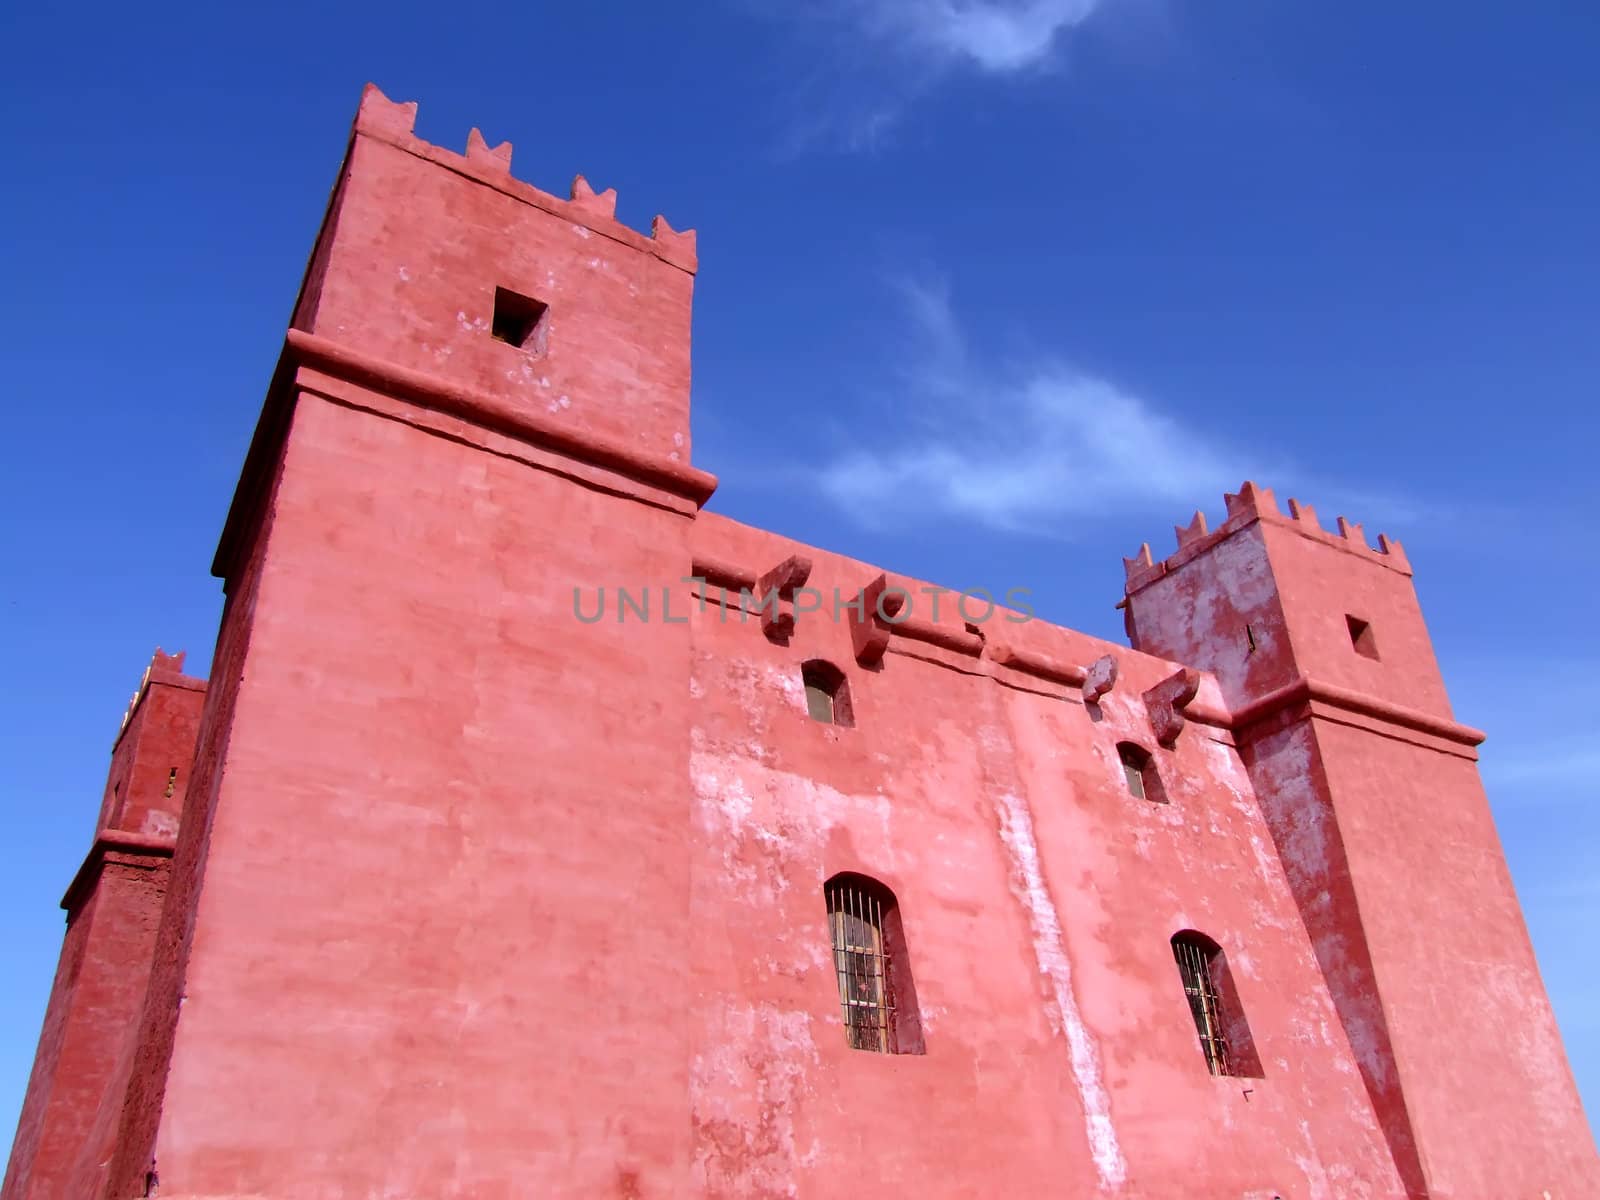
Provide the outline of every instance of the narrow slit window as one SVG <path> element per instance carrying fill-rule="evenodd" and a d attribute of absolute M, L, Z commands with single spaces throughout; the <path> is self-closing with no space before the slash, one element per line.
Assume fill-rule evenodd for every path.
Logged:
<path fill-rule="evenodd" d="M 1171 943 L 1184 991 L 1209 1072 L 1218 1076 L 1260 1074 L 1247 1069 L 1246 1059 L 1254 1055 L 1242 1019 L 1230 1013 L 1224 988 L 1225 968 L 1221 951 L 1215 942 L 1199 933 L 1188 931 L 1174 936 Z M 1229 1026 L 1238 1027 L 1243 1047 L 1235 1048 Z"/>
<path fill-rule="evenodd" d="M 813 660 L 803 664 L 801 672 L 808 714 L 819 723 L 847 726 L 853 725 L 853 714 L 847 682 L 842 671 L 824 660 Z"/>
<path fill-rule="evenodd" d="M 847 1043 L 853 1049 L 890 1054 L 923 1053 L 920 1024 L 897 904 L 891 890 L 864 876 L 846 873 L 834 876 L 824 886 L 834 964 Z"/>
<path fill-rule="evenodd" d="M 546 348 L 549 307 L 542 302 L 498 286 L 495 293 L 491 333 L 495 339 L 535 354 L 543 354 Z"/>
<path fill-rule="evenodd" d="M 1379 657 L 1374 635 L 1369 622 L 1348 614 L 1346 618 L 1347 626 L 1353 647 L 1357 653 L 1377 661 Z"/>
<path fill-rule="evenodd" d="M 1124 742 L 1117 745 L 1118 755 L 1128 792 L 1135 798 L 1155 803 L 1166 803 L 1167 799 L 1152 757 L 1145 749 L 1133 743 Z"/>

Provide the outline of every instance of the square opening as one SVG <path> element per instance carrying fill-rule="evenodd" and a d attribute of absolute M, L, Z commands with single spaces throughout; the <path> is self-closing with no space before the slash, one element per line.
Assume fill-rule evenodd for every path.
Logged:
<path fill-rule="evenodd" d="M 501 287 L 496 287 L 491 332 L 495 339 L 535 354 L 543 354 L 546 348 L 549 306 L 542 302 Z"/>
<path fill-rule="evenodd" d="M 1357 653 L 1374 660 L 1379 660 L 1379 655 L 1370 623 L 1354 616 L 1346 615 L 1348 632 L 1353 646 Z"/>

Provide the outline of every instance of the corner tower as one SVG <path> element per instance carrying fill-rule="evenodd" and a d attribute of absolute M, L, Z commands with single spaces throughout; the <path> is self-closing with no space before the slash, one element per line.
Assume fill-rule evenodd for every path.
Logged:
<path fill-rule="evenodd" d="M 183 673 L 184 654 L 168 655 L 157 649 L 127 710 L 112 748 L 108 776 L 90 849 L 62 899 L 67 929 L 3 1188 L 3 1200 L 45 1200 L 98 1195 L 105 1158 L 122 1110 L 182 808 L 189 786 L 206 683 Z"/>
<path fill-rule="evenodd" d="M 1600 1193 L 1592 1144 L 1476 768 L 1481 733 L 1455 722 L 1401 546 L 1385 537 L 1371 550 L 1360 526 L 1339 518 L 1337 535 L 1323 530 L 1311 508 L 1291 500 L 1285 516 L 1270 491 L 1248 484 L 1226 498 L 1227 519 L 1212 531 L 1201 513 L 1177 532 L 1178 552 L 1157 563 L 1146 546 L 1127 563 L 1126 618 L 1134 647 L 1214 672 L 1232 714 L 1235 735 L 1321 966 L 1408 1192 L 1414 1197 L 1573 1196 Z"/>
<path fill-rule="evenodd" d="M 213 565 L 227 594 L 192 797 L 178 844 L 136 1066 L 106 1195 L 321 1194 L 352 1194 L 383 1185 L 413 1195 L 542 1196 L 560 1178 L 577 1194 L 666 1194 L 687 1163 L 687 824 L 688 714 L 681 703 L 691 647 L 683 621 L 580 623 L 574 597 L 678 585 L 689 565 L 688 527 L 716 480 L 689 465 L 690 315 L 695 239 L 658 218 L 647 236 L 615 221 L 615 196 L 577 180 L 564 200 L 510 176 L 510 145 L 490 148 L 475 129 L 459 154 L 414 137 L 415 108 L 367 88 Z M 293 1180 L 285 1180 L 283 1147 L 296 1146 Z"/>
<path fill-rule="evenodd" d="M 417 105 L 392 103 L 370 84 L 363 96 L 348 152 L 291 324 L 294 330 L 336 342 L 346 359 L 368 359 L 389 369 L 447 380 L 515 409 L 524 407 L 641 453 L 687 463 L 689 456 L 690 316 L 696 257 L 694 231 L 676 232 L 658 215 L 648 237 L 615 220 L 616 191 L 595 192 L 580 175 L 563 201 L 512 177 L 510 142 L 491 149 L 473 128 L 463 156 L 420 140 L 413 133 Z"/>

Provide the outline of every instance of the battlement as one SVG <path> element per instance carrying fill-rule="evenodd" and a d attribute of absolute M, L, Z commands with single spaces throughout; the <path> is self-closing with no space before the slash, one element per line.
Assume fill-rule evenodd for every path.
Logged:
<path fill-rule="evenodd" d="M 185 650 L 169 655 L 157 647 L 144 673 L 123 714 L 113 746 L 122 738 L 152 682 L 169 684 L 193 690 L 204 690 L 205 681 L 184 675 L 183 668 L 186 656 Z"/>
<path fill-rule="evenodd" d="M 715 481 L 691 472 L 690 343 L 696 248 L 694 231 L 678 231 L 659 215 L 647 236 L 616 221 L 616 191 L 595 189 L 582 175 L 573 180 L 569 199 L 561 199 L 511 176 L 511 144 L 492 145 L 473 127 L 462 153 L 432 145 L 414 134 L 418 104 L 394 102 L 370 84 L 363 93 L 342 163 L 290 323 L 285 362 L 294 364 L 293 386 L 269 393 L 268 410 L 311 393 L 338 404 L 415 415 L 418 406 L 518 442 L 637 479 L 664 480 L 676 503 L 682 490 L 703 501 Z M 261 487 L 273 458 L 267 440 L 246 470 Z M 261 427 L 268 439 L 281 433 L 282 416 L 265 410 Z"/>
<path fill-rule="evenodd" d="M 353 133 L 381 140 L 624 245 L 651 254 L 691 274 L 697 270 L 696 231 L 674 229 L 663 215 L 655 215 L 648 236 L 621 224 L 615 217 L 617 194 L 612 188 L 597 193 L 582 174 L 575 176 L 566 201 L 511 176 L 512 143 L 506 140 L 491 148 L 478 127 L 470 129 L 463 155 L 420 139 L 414 132 L 418 102 L 394 102 L 371 82 L 364 89 Z"/>
<path fill-rule="evenodd" d="M 1126 575 L 1125 595 L 1132 595 L 1258 520 L 1289 528 L 1307 538 L 1369 560 L 1410 577 L 1412 570 L 1400 542 L 1380 533 L 1376 549 L 1367 544 L 1363 526 L 1339 515 L 1336 533 L 1323 529 L 1313 507 L 1290 498 L 1288 515 L 1280 510 L 1273 490 L 1245 480 L 1237 493 L 1224 493 L 1225 516 L 1221 525 L 1212 530 L 1203 510 L 1197 510 L 1188 525 L 1174 527 L 1178 550 L 1161 561 L 1154 560 L 1149 542 L 1143 543 L 1135 556 L 1123 558 Z"/>

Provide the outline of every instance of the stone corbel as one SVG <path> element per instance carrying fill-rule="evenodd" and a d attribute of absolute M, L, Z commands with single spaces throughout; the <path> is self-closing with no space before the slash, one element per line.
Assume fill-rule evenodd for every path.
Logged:
<path fill-rule="evenodd" d="M 1118 674 L 1117 660 L 1111 655 L 1107 654 L 1096 660 L 1087 668 L 1082 685 L 1082 697 L 1085 704 L 1095 703 L 1115 686 Z"/>
<path fill-rule="evenodd" d="M 1200 682 L 1200 673 L 1192 668 L 1182 668 L 1143 694 L 1152 729 L 1158 742 L 1169 749 L 1175 744 L 1185 725 L 1184 709 L 1196 696 Z"/>
<path fill-rule="evenodd" d="M 794 554 L 758 578 L 754 598 L 760 615 L 763 632 L 769 639 L 782 641 L 792 635 L 796 620 L 793 603 L 795 590 L 805 585 L 812 571 L 812 561 L 807 557 Z"/>

